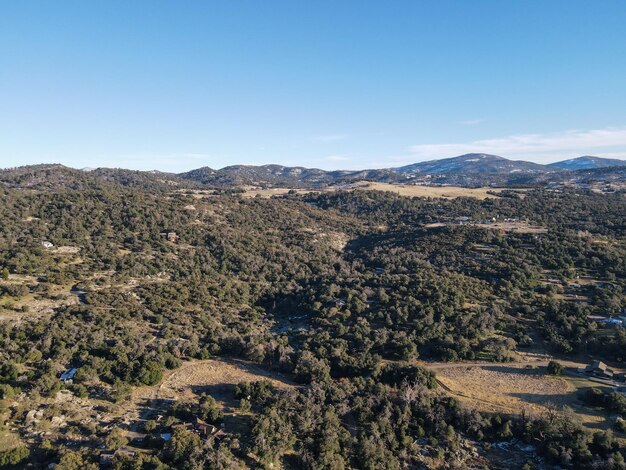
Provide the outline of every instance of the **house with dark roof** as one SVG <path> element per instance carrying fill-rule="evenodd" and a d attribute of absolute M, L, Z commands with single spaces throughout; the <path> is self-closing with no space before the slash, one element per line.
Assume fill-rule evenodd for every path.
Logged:
<path fill-rule="evenodd" d="M 583 369 L 584 373 L 588 375 L 600 378 L 609 379 L 613 379 L 614 374 L 613 370 L 608 368 L 606 364 L 601 361 L 594 361 Z"/>
<path fill-rule="evenodd" d="M 60 379 L 63 383 L 68 384 L 69 384 L 73 383 L 73 379 L 78 370 L 77 368 L 71 368 L 64 372 L 60 375 Z"/>

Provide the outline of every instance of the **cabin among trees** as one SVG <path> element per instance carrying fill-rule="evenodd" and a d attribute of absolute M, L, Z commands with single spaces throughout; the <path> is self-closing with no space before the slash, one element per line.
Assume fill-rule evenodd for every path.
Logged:
<path fill-rule="evenodd" d="M 75 376 L 78 370 L 77 368 L 71 368 L 61 374 L 60 376 L 60 380 L 65 384 L 72 384 Z"/>
<path fill-rule="evenodd" d="M 206 422 L 200 418 L 196 417 L 191 422 L 187 422 L 176 424 L 172 426 L 172 431 L 174 431 L 181 428 L 191 432 L 193 432 L 200 436 L 201 438 L 206 439 L 211 436 L 220 437 L 226 434 L 223 430 L 213 425 Z"/>

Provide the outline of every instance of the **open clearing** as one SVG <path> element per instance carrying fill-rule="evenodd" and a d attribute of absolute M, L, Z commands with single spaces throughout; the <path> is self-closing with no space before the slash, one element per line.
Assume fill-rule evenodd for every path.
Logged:
<path fill-rule="evenodd" d="M 305 189 L 274 188 L 268 188 L 268 189 L 249 187 L 244 187 L 245 192 L 242 194 L 246 198 L 251 198 L 256 197 L 269 198 L 273 196 L 285 195 L 291 191 L 293 191 L 299 194 L 305 194 L 315 192 L 320 192 L 319 190 Z"/>
<path fill-rule="evenodd" d="M 238 407 L 238 401 L 234 396 L 234 389 L 237 384 L 244 381 L 251 382 L 263 380 L 268 380 L 277 388 L 286 389 L 296 386 L 281 373 L 263 369 L 254 364 L 241 360 L 216 358 L 210 360 L 192 361 L 184 363 L 181 367 L 168 373 L 159 385 L 150 387 L 138 387 L 133 390 L 132 398 L 125 407 L 124 414 L 126 420 L 138 422 L 148 419 L 153 419 L 174 401 L 196 401 L 200 395 L 207 394 L 213 397 L 222 408 L 224 415 L 224 428 L 226 432 L 242 433 L 246 430 L 245 422 L 250 419 L 247 413 L 241 413 Z"/>
<path fill-rule="evenodd" d="M 158 399 L 192 399 L 196 396 L 205 393 L 212 395 L 215 399 L 224 403 L 232 399 L 234 386 L 243 381 L 251 381 L 268 380 L 278 388 L 288 388 L 294 386 L 282 374 L 265 370 L 253 364 L 244 361 L 227 359 L 214 359 L 210 360 L 187 362 L 163 380 L 158 389 Z"/>
<path fill-rule="evenodd" d="M 519 233 L 533 233 L 538 234 L 542 233 L 546 233 L 549 231 L 544 227 L 531 225 L 525 222 L 496 222 L 489 224 L 477 224 L 474 226 L 495 230 L 501 230 L 506 232 Z"/>
<path fill-rule="evenodd" d="M 237 406 L 234 397 L 234 389 L 237 384 L 244 381 L 251 382 L 263 380 L 268 380 L 277 388 L 290 388 L 296 386 L 289 379 L 279 372 L 265 370 L 254 364 L 242 360 L 215 358 L 215 359 L 185 362 L 180 368 L 167 372 L 160 385 L 139 387 L 133 390 L 133 402 L 135 406 L 150 401 L 168 403 L 175 400 L 195 400 L 202 394 L 209 394 L 224 406 L 230 407 Z"/>
<path fill-rule="evenodd" d="M 526 233 L 539 234 L 546 233 L 549 231 L 544 227 L 527 224 L 529 223 L 521 221 L 517 222 L 505 222 L 483 223 L 468 222 L 462 225 L 507 232 L 516 233 Z M 436 222 L 423 225 L 426 228 L 437 228 L 447 226 L 458 226 L 458 223 L 448 222 Z M 476 248 L 481 251 L 490 251 L 489 247 L 477 245 Z"/>
<path fill-rule="evenodd" d="M 77 303 L 78 301 L 75 295 L 72 294 L 70 285 L 59 286 L 55 285 L 49 285 L 48 290 L 45 294 L 41 293 L 36 294 L 29 292 L 18 297 L 10 297 L 8 296 L 0 297 L 0 320 L 8 320 L 18 323 L 24 320 L 36 319 L 53 313 L 56 308 Z M 39 282 L 36 277 L 32 276 L 16 275 L 11 274 L 9 280 L 0 280 L 0 286 L 36 286 Z M 27 310 L 21 311 L 22 307 L 27 307 Z"/>
<path fill-rule="evenodd" d="M 302 189 L 295 189 L 294 191 L 299 194 L 303 194 L 313 192 L 326 192 L 339 190 L 343 189 L 348 190 L 367 190 L 388 191 L 393 192 L 401 196 L 414 197 L 427 197 L 452 199 L 460 197 L 469 197 L 481 199 L 494 198 L 498 196 L 489 193 L 498 193 L 503 190 L 485 187 L 481 188 L 467 188 L 455 186 L 433 186 L 413 185 L 373 182 L 364 182 L 362 181 L 341 186 L 326 188 L 318 190 Z M 288 193 L 290 189 L 284 188 L 258 189 L 260 188 L 245 187 L 244 197 L 254 197 L 258 195 L 262 197 L 269 197 Z"/>
<path fill-rule="evenodd" d="M 265 198 L 284 195 L 292 191 L 298 194 L 329 192 L 341 190 L 373 190 L 393 192 L 401 196 L 414 197 L 426 197 L 452 199 L 460 197 L 469 197 L 481 199 L 494 198 L 504 189 L 486 187 L 476 188 L 468 188 L 456 186 L 436 186 L 414 185 L 360 181 L 352 183 L 315 189 L 307 188 L 290 188 L 284 187 L 264 188 L 253 186 L 242 186 L 243 191 L 242 196 L 246 198 L 260 197 Z M 214 197 L 216 192 L 212 190 L 179 190 L 175 192 L 190 194 L 195 198 Z M 517 189 L 520 197 L 524 197 L 524 189 Z"/>
<path fill-rule="evenodd" d="M 492 365 L 448 367 L 437 370 L 437 379 L 444 389 L 461 401 L 483 410 L 516 413 L 523 409 L 535 413 L 541 413 L 547 410 L 549 406 L 563 407 L 568 406 L 573 409 L 583 424 L 591 428 L 604 428 L 608 426 L 607 419 L 604 414 L 582 405 L 577 398 L 577 393 L 581 388 L 598 387 L 598 384 L 581 377 L 557 377 L 546 375 L 544 366 L 529 368 L 521 364 L 501 365 Z"/>
<path fill-rule="evenodd" d="M 423 197 L 441 198 L 452 199 L 460 197 L 471 197 L 481 199 L 493 198 L 498 196 L 487 192 L 497 193 L 501 192 L 501 189 L 487 188 L 468 188 L 453 186 L 431 186 L 409 185 L 382 183 L 365 183 L 357 189 L 388 191 L 394 192 L 402 196 Z"/>

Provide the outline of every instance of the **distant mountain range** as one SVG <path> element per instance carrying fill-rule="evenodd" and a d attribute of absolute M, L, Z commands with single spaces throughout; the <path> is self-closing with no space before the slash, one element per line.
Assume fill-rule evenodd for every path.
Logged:
<path fill-rule="evenodd" d="M 289 167 L 278 165 L 238 165 L 225 167 L 218 170 L 206 167 L 178 174 L 155 171 L 137 171 L 121 169 L 102 168 L 77 170 L 60 165 L 36 165 L 0 170 L 0 185 L 41 190 L 58 188 L 75 189 L 89 189 L 111 184 L 155 190 L 212 188 L 216 189 L 243 186 L 314 188 L 345 184 L 363 180 L 367 181 L 442 184 L 453 184 L 465 186 L 478 186 L 491 185 L 516 187 L 567 181 L 626 181 L 626 160 L 584 156 L 545 165 L 524 161 L 515 161 L 494 155 L 474 153 L 455 157 L 416 163 L 396 168 L 362 170 L 356 171 L 329 171 L 299 167 Z"/>
<path fill-rule="evenodd" d="M 330 171 L 300 167 L 287 167 L 279 165 L 264 165 L 260 166 L 244 165 L 229 166 L 218 170 L 206 167 L 179 174 L 178 177 L 207 185 L 227 186 L 269 184 L 276 186 L 295 185 L 322 186 L 359 180 L 369 180 L 387 182 L 398 182 L 416 178 L 421 179 L 425 178 L 462 183 L 485 182 L 489 180 L 499 181 L 507 180 L 542 179 L 541 175 L 546 176 L 572 171 L 601 169 L 619 167 L 626 167 L 626 160 L 622 160 L 585 156 L 546 165 L 523 161 L 510 160 L 500 156 L 476 153 L 472 153 L 455 157 L 416 163 L 396 168 L 360 170 L 356 171 Z"/>
<path fill-rule="evenodd" d="M 275 186 L 324 186 L 339 182 L 363 180 L 384 181 L 388 182 L 400 180 L 398 173 L 390 169 L 381 169 L 354 171 L 327 171 L 319 169 L 310 169 L 302 167 L 288 167 L 277 165 L 254 166 L 250 165 L 235 165 L 216 170 L 205 167 L 177 175 L 184 179 L 190 180 L 209 185 L 226 186 L 233 186 L 267 184 Z"/>
<path fill-rule="evenodd" d="M 604 158 L 592 156 L 583 156 L 571 159 L 553 163 L 547 166 L 569 170 L 589 170 L 603 168 L 626 166 L 626 160 L 622 160 L 609 158 Z"/>
<path fill-rule="evenodd" d="M 455 157 L 416 163 L 394 169 L 393 171 L 405 175 L 430 174 L 473 174 L 477 173 L 484 174 L 539 173 L 550 171 L 546 166 L 530 162 L 522 161 L 514 161 L 495 155 L 471 153 Z"/>

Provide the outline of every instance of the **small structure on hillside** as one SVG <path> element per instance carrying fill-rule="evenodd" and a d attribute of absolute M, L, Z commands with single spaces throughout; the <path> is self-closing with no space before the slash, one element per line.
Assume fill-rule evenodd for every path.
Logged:
<path fill-rule="evenodd" d="M 166 232 L 162 232 L 161 235 L 165 237 L 167 241 L 172 243 L 176 243 L 178 242 L 180 238 L 175 231 L 167 231 Z"/>
<path fill-rule="evenodd" d="M 115 455 L 114 452 L 104 451 L 106 452 L 101 452 L 99 458 L 99 463 L 101 467 L 105 467 L 112 466 Z"/>
<path fill-rule="evenodd" d="M 200 436 L 205 438 L 213 434 L 217 429 L 215 426 L 209 424 L 199 418 L 196 417 L 194 423 L 194 428 Z"/>
<path fill-rule="evenodd" d="M 585 374 L 596 377 L 606 379 L 613 379 L 614 371 L 608 368 L 606 364 L 601 361 L 597 360 L 586 366 L 583 370 Z"/>
<path fill-rule="evenodd" d="M 620 319 L 609 317 L 610 318 L 605 318 L 600 320 L 600 323 L 603 323 L 605 326 L 610 327 L 622 327 L 624 322 Z"/>
<path fill-rule="evenodd" d="M 54 247 L 54 246 L 51 242 L 47 241 L 42 241 L 40 245 L 46 249 L 50 249 Z"/>
<path fill-rule="evenodd" d="M 196 417 L 194 424 L 195 431 L 202 437 L 206 438 L 210 436 L 220 437 L 226 434 L 223 430 Z"/>
<path fill-rule="evenodd" d="M 172 431 L 182 428 L 186 430 L 197 434 L 204 439 L 206 439 L 211 436 L 219 438 L 225 435 L 225 433 L 223 430 L 196 417 L 192 422 L 177 423 L 171 426 Z"/>
<path fill-rule="evenodd" d="M 68 384 L 69 384 L 73 383 L 73 379 L 78 370 L 77 368 L 71 368 L 61 374 L 60 379 L 63 383 Z"/>

